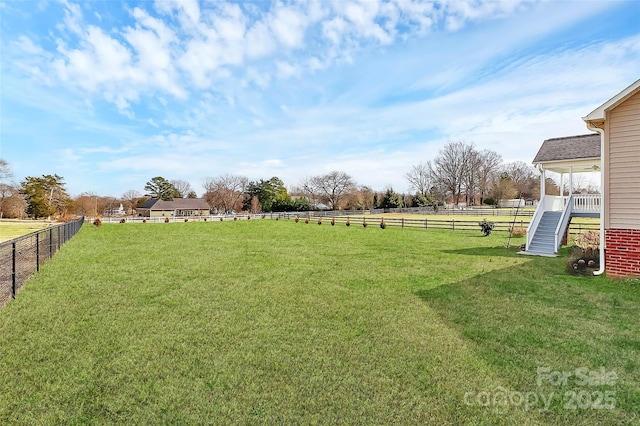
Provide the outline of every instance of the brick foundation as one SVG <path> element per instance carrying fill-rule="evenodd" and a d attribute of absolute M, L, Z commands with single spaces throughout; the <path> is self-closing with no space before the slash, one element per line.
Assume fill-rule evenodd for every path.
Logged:
<path fill-rule="evenodd" d="M 607 276 L 614 277 L 640 276 L 640 230 L 626 229 L 607 229 L 605 232 L 605 260 L 606 262 L 605 267 Z"/>

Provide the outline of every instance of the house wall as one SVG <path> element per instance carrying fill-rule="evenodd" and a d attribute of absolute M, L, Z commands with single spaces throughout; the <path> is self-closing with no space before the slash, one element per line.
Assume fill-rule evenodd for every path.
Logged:
<path fill-rule="evenodd" d="M 603 160 L 605 165 L 605 192 L 606 196 L 605 215 L 605 256 L 608 276 L 617 276 L 640 275 L 640 91 L 607 112 L 605 128 L 605 151 Z"/>
<path fill-rule="evenodd" d="M 209 216 L 209 210 L 199 209 L 177 209 L 177 217 L 190 216 Z M 150 217 L 167 217 L 172 218 L 176 214 L 176 210 L 151 210 Z"/>
<path fill-rule="evenodd" d="M 607 229 L 605 232 L 605 243 L 606 247 L 605 254 L 607 275 L 613 277 L 622 277 L 634 275 L 640 275 L 640 230 L 626 229 Z"/>
<path fill-rule="evenodd" d="M 613 109 L 606 120 L 608 129 L 606 143 L 608 170 L 608 213 L 605 224 L 605 228 L 640 229 L 640 91 Z"/>
<path fill-rule="evenodd" d="M 172 217 L 174 212 L 173 210 L 165 210 L 167 211 L 159 210 L 151 210 L 150 215 L 150 217 Z"/>

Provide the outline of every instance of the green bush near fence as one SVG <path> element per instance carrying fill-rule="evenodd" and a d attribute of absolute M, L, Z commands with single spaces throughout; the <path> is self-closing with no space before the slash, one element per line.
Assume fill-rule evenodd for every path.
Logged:
<path fill-rule="evenodd" d="M 420 230 L 321 224 L 287 221 L 252 221 L 86 226 L 23 288 L 16 299 L 0 310 L 0 423 L 5 424 L 205 424 L 227 423 L 254 424 L 632 424 L 640 418 L 640 287 L 637 282 L 570 276 L 564 272 L 564 259 L 521 256 L 506 248 L 505 233 L 484 237 L 476 231 Z M 579 385 L 574 372 L 614 372 L 615 383 Z M 551 384 L 549 378 L 557 372 L 572 372 L 566 384 Z M 592 408 L 595 400 L 614 406 Z M 539 398 L 553 395 L 547 407 Z M 581 398 L 573 408 L 572 393 Z"/>

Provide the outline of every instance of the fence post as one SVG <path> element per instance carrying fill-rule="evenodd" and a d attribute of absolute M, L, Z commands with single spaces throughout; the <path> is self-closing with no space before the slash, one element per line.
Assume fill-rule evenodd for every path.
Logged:
<path fill-rule="evenodd" d="M 425 219 L 425 230 L 427 230 L 428 225 L 427 224 L 428 222 L 426 218 Z"/>
<path fill-rule="evenodd" d="M 14 240 L 12 243 L 12 298 L 15 299 L 16 295 L 16 281 L 17 277 L 16 276 L 16 243 Z"/>
<path fill-rule="evenodd" d="M 50 259 L 52 257 L 53 239 L 52 235 L 53 231 L 53 229 L 51 228 L 49 228 L 49 255 L 48 259 Z"/>
<path fill-rule="evenodd" d="M 452 220 L 452 231 L 455 231 L 455 220 Z"/>
<path fill-rule="evenodd" d="M 404 229 L 404 218 L 405 217 L 401 218 L 401 228 Z"/>
<path fill-rule="evenodd" d="M 39 244 L 40 239 L 39 238 L 40 232 L 36 233 L 36 271 L 39 272 L 39 248 L 40 242 Z"/>

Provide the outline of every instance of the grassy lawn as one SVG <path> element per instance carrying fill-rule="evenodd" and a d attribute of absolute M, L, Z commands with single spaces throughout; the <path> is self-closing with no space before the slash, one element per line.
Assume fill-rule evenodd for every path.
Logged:
<path fill-rule="evenodd" d="M 504 248 L 504 235 L 483 236 L 477 232 L 388 228 L 298 223 L 291 221 L 255 220 L 199 223 L 85 225 L 0 313 L 0 423 L 59 424 L 95 423 L 168 424 L 236 423 L 245 424 L 637 424 L 640 420 L 640 284 L 637 280 L 615 281 L 603 277 L 581 278 L 564 275 L 564 258 L 524 257 Z M 583 383 L 580 373 L 593 376 L 602 371 L 617 378 L 605 383 Z M 564 371 L 572 373 L 565 383 L 549 383 Z M 537 383 L 539 368 L 548 373 Z"/>
<path fill-rule="evenodd" d="M 24 235 L 49 227 L 52 223 L 41 221 L 28 221 L 8 220 L 0 220 L 0 242 L 6 241 Z"/>

